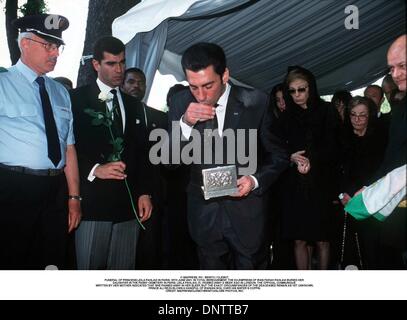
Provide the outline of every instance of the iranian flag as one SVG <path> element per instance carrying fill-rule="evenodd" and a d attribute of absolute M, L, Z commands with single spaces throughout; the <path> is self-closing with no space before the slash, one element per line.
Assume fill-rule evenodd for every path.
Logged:
<path fill-rule="evenodd" d="M 358 220 L 361 220 L 372 216 L 381 221 L 385 220 L 402 201 L 406 194 L 406 164 L 391 171 L 385 176 L 366 188 L 360 193 L 352 198 L 343 209 Z"/>

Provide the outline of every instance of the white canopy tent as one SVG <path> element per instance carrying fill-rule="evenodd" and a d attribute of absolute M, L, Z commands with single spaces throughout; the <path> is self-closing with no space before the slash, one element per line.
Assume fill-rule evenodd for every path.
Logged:
<path fill-rule="evenodd" d="M 192 44 L 201 41 L 216 42 L 224 48 L 228 61 L 228 66 L 234 78 L 248 85 L 267 91 L 282 80 L 289 65 L 301 65 L 311 70 L 317 78 L 320 94 L 331 94 L 337 89 L 345 89 L 352 90 L 372 82 L 386 73 L 386 51 L 391 42 L 398 36 L 406 32 L 405 15 L 405 0 L 348 0 L 344 1 L 328 0 L 200 0 L 145 0 L 115 20 L 112 27 L 114 35 L 126 43 L 126 57 L 128 67 L 136 66 L 144 70 L 147 77 L 147 88 L 151 88 L 154 76 L 157 69 L 163 74 L 172 74 L 180 81 L 185 79 L 179 62 L 183 51 Z M 356 6 L 359 29 L 348 30 L 344 23 L 349 14 L 344 11 L 348 5 Z"/>

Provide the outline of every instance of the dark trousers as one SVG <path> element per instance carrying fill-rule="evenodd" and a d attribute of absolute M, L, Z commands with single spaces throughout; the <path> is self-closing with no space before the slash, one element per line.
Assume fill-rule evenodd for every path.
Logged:
<path fill-rule="evenodd" d="M 380 241 L 379 257 L 380 269 L 389 270 L 403 270 L 407 269 L 407 261 L 404 259 L 407 251 L 407 209 L 397 207 L 387 219 L 380 224 Z"/>
<path fill-rule="evenodd" d="M 192 238 L 196 241 L 197 245 L 200 268 L 206 270 L 222 270 L 235 269 L 239 270 L 266 269 L 267 265 L 267 244 L 265 241 L 258 247 L 246 247 L 240 240 L 233 227 L 228 214 L 223 206 L 222 202 L 214 200 L 207 202 L 201 214 L 207 217 L 207 225 L 196 223 L 200 220 L 195 220 L 193 216 L 197 211 L 196 203 L 204 201 L 194 196 L 190 196 L 188 200 L 188 211 L 189 225 Z"/>
<path fill-rule="evenodd" d="M 190 235 L 188 228 L 187 215 L 187 194 L 186 189 L 189 179 L 189 168 L 183 165 L 174 170 L 165 170 L 166 188 L 167 199 L 165 207 L 164 205 L 162 224 L 163 228 L 163 247 L 164 257 L 163 262 L 164 268 L 172 270 L 195 270 L 199 268 L 196 246 Z"/>
<path fill-rule="evenodd" d="M 54 176 L 38 176 L 25 174 L 0 168 L 0 224 L 1 228 L 0 237 L 0 269 L 43 269 L 50 265 L 54 265 L 60 269 L 65 267 L 66 253 L 66 243 L 68 226 L 67 211 L 67 195 L 66 180 L 64 175 Z"/>
<path fill-rule="evenodd" d="M 161 211 L 158 204 L 154 203 L 154 209 L 151 216 L 149 220 L 148 220 L 143 223 L 145 230 L 141 230 L 137 246 L 136 269 L 147 270 L 154 270 L 161 269 L 162 265 L 162 238 Z"/>
<path fill-rule="evenodd" d="M 165 201 L 164 190 L 164 180 L 160 172 L 160 167 L 155 166 L 152 170 L 151 175 L 152 184 L 154 187 L 152 194 L 153 211 L 151 217 L 143 223 L 145 230 L 140 230 L 140 233 L 137 245 L 136 269 L 149 270 L 156 270 L 162 268 L 163 253 L 162 238 L 162 213 Z"/>

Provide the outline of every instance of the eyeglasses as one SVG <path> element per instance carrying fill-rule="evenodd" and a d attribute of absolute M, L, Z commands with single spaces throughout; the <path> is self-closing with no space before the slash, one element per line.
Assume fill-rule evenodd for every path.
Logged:
<path fill-rule="evenodd" d="M 41 44 L 45 48 L 47 52 L 51 52 L 55 50 L 59 51 L 60 55 L 63 51 L 65 46 L 52 43 L 47 42 L 43 42 L 29 38 L 25 38 L 27 39 L 34 42 Z"/>
<path fill-rule="evenodd" d="M 307 87 L 301 87 L 297 89 L 290 88 L 289 90 L 288 88 L 288 93 L 291 95 L 295 94 L 296 92 L 301 93 L 307 92 L 305 91 L 309 88 Z"/>
<path fill-rule="evenodd" d="M 362 120 L 366 120 L 368 117 L 368 115 L 364 114 L 360 114 L 350 113 L 350 117 L 352 118 L 356 118 Z"/>

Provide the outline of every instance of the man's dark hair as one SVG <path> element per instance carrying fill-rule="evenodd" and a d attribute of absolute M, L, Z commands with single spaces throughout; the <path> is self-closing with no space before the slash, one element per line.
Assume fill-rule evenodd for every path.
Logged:
<path fill-rule="evenodd" d="M 173 96 L 179 92 L 186 90 L 190 89 L 189 88 L 188 86 L 185 86 L 181 84 L 176 84 L 170 88 L 167 94 L 166 101 L 168 108 L 171 104 L 171 101 Z"/>
<path fill-rule="evenodd" d="M 208 43 L 202 42 L 193 45 L 186 50 L 183 54 L 181 64 L 185 74 L 187 69 L 196 72 L 204 69 L 211 65 L 214 67 L 215 72 L 221 76 L 224 74 L 226 67 L 226 58 L 223 49 L 219 46 L 213 43 Z"/>
<path fill-rule="evenodd" d="M 146 78 L 144 73 L 141 69 L 134 67 L 126 69 L 124 77 L 125 80 L 127 76 L 128 74 L 129 73 L 134 73 L 139 74 L 142 78 L 144 82 L 146 82 Z"/>
<path fill-rule="evenodd" d="M 99 63 L 103 60 L 104 56 L 104 52 L 111 53 L 109 54 L 117 55 L 125 51 L 125 46 L 122 41 L 114 37 L 110 36 L 104 36 L 106 37 L 99 38 L 94 45 L 93 52 L 93 59 L 97 60 Z"/>
<path fill-rule="evenodd" d="M 331 103 L 334 105 L 341 102 L 344 104 L 345 108 L 347 108 L 352 98 L 352 96 L 350 92 L 346 90 L 338 90 L 337 92 L 336 90 L 331 100 Z"/>
<path fill-rule="evenodd" d="M 380 94 L 380 97 L 383 98 L 384 96 L 384 92 L 381 86 L 373 84 L 372 85 L 368 85 L 365 89 L 365 91 L 370 88 L 377 88 L 375 89 L 379 90 Z"/>
<path fill-rule="evenodd" d="M 74 89 L 73 88 L 73 84 L 71 80 L 65 77 L 55 77 L 54 80 L 60 83 L 68 90 Z"/>

